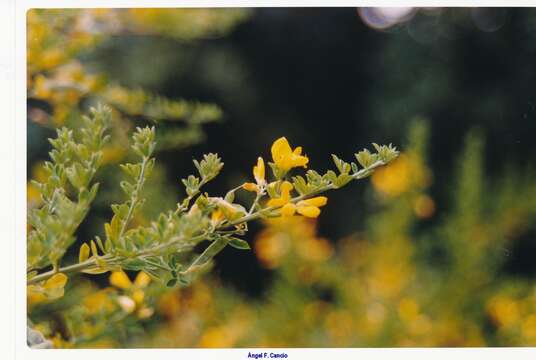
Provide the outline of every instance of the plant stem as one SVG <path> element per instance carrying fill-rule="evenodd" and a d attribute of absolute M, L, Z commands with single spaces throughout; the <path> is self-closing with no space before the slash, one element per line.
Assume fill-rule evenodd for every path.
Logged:
<path fill-rule="evenodd" d="M 143 185 L 144 181 L 147 164 L 151 156 L 146 156 L 148 157 L 143 157 L 141 169 L 140 174 L 137 180 L 135 189 L 132 196 L 127 214 L 123 222 L 119 233 L 118 238 L 123 248 L 126 248 L 125 240 L 123 236 L 133 214 L 134 209 L 138 200 L 139 194 Z"/>
<path fill-rule="evenodd" d="M 26 282 L 28 285 L 37 283 L 41 281 L 47 280 L 55 274 L 60 272 L 66 274 L 77 272 L 80 272 L 89 268 L 96 265 L 96 259 L 92 258 L 94 259 L 89 259 L 83 262 L 63 267 L 59 269 L 55 270 L 54 269 L 50 271 L 37 275 Z M 105 255 L 99 258 L 105 260 L 112 259 L 112 255 Z"/>
<path fill-rule="evenodd" d="M 201 255 L 200 254 L 185 271 L 181 272 L 181 275 L 186 275 L 194 271 L 199 267 L 203 265 L 209 261 L 224 248 L 225 248 L 229 240 L 222 237 L 220 237 L 215 240 L 205 249 Z"/>
<path fill-rule="evenodd" d="M 189 238 L 179 237 L 172 238 L 168 241 L 159 245 L 145 249 L 139 252 L 136 257 L 146 256 L 181 243 L 186 243 L 185 247 L 181 250 L 192 248 L 190 244 L 194 244 L 207 238 L 210 234 L 204 231 L 203 233 Z M 81 263 L 75 264 L 58 269 L 39 274 L 27 281 L 28 285 L 37 283 L 48 279 L 56 273 L 60 272 L 66 274 L 79 272 L 97 266 L 96 259 L 92 258 Z M 227 239 L 220 237 L 209 246 L 196 259 L 183 274 L 189 273 L 209 260 L 223 249 L 228 243 Z M 268 213 L 280 207 L 269 207 L 247 215 L 241 218 L 223 225 L 214 229 L 214 231 L 222 230 L 260 218 L 264 213 Z M 293 203 L 312 197 L 320 193 L 335 189 L 334 184 L 328 184 L 308 194 L 297 196 L 289 201 Z M 359 180 L 369 175 L 371 171 L 386 164 L 380 160 L 370 166 L 352 174 L 353 180 Z M 116 261 L 121 261 L 121 257 L 109 254 L 100 257 L 99 259 L 104 260 L 108 263 L 112 263 Z M 142 174 L 144 168 L 142 166 Z"/>

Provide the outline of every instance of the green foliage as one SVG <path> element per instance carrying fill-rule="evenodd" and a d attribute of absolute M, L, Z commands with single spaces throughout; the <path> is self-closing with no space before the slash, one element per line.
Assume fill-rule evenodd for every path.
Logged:
<path fill-rule="evenodd" d="M 130 89 L 116 85 L 106 87 L 103 93 L 97 95 L 104 101 L 114 106 L 122 114 L 130 118 L 147 120 L 158 124 L 166 130 L 161 132 L 158 139 L 158 150 L 165 150 L 181 148 L 194 144 L 205 139 L 201 129 L 201 125 L 220 120 L 223 114 L 218 105 L 196 101 L 189 101 L 182 99 L 169 99 L 160 95 L 152 94 L 140 88 Z"/>
<path fill-rule="evenodd" d="M 125 129 L 146 121 L 157 123 L 166 130 L 159 133 L 158 150 L 179 149 L 204 140 L 203 124 L 220 120 L 223 114 L 219 106 L 194 100 L 172 99 L 151 92 L 138 86 L 129 88 L 118 84 L 118 80 L 110 78 L 107 73 L 97 73 L 88 66 L 86 59 L 96 52 L 98 45 L 113 37 L 119 37 L 134 33 L 147 36 L 158 36 L 191 42 L 201 39 L 224 35 L 248 16 L 248 10 L 239 9 L 32 9 L 27 14 L 28 34 L 28 98 L 48 103 L 51 109 L 50 115 L 38 108 L 30 108 L 29 118 L 39 124 L 54 127 L 65 125 L 78 126 L 77 121 L 82 110 L 82 102 L 91 104 L 101 102 L 107 103 L 113 110 L 111 117 L 113 132 L 121 132 L 123 136 L 118 136 L 118 145 L 126 146 Z"/>
<path fill-rule="evenodd" d="M 334 245 L 317 236 L 313 224 L 294 219 L 270 221 L 252 245 L 261 264 L 273 271 L 273 280 L 259 299 L 252 299 L 215 282 L 208 285 L 194 284 L 192 299 L 198 296 L 211 300 L 189 303 L 188 309 L 178 309 L 151 339 L 143 338 L 131 345 L 189 347 L 282 347 L 505 346 L 531 346 L 536 341 L 534 316 L 536 300 L 534 281 L 503 272 L 509 258 L 505 253 L 532 230 L 536 214 L 536 188 L 531 171 L 524 173 L 507 166 L 498 182 L 484 176 L 484 142 L 481 132 L 473 131 L 467 135 L 452 174 L 452 195 L 443 203 L 429 195 L 431 174 L 426 159 L 429 136 L 426 121 L 416 121 L 410 128 L 404 153 L 394 164 L 373 174 L 371 197 L 375 210 L 366 213 L 363 226 Z M 180 337 L 173 330 L 186 325 L 185 314 L 193 315 L 202 323 L 198 336 Z M 401 188 L 395 193 L 386 191 L 388 187 Z M 343 168 L 342 161 L 335 159 L 338 169 Z M 189 292 L 181 291 L 180 296 L 189 296 Z"/>
<path fill-rule="evenodd" d="M 31 209 L 28 218 L 29 223 L 33 228 L 28 237 L 28 270 L 43 268 L 51 264 L 56 268 L 66 250 L 75 240 L 75 232 L 79 225 L 83 221 L 98 190 L 98 184 L 90 184 L 99 166 L 103 146 L 109 140 L 109 135 L 104 135 L 110 119 L 110 110 L 105 107 L 99 107 L 91 110 L 91 117 L 84 117 L 85 126 L 76 134 L 71 130 L 65 128 L 57 130 L 57 138 L 49 140 L 54 149 L 50 152 L 51 161 L 47 161 L 44 166 L 47 178 L 45 182 L 33 182 L 39 191 L 44 205 L 38 209 Z"/>
<path fill-rule="evenodd" d="M 217 154 L 205 154 L 202 160 L 192 160 L 200 176 L 190 175 L 182 181 L 185 187 L 187 197 L 177 205 L 177 210 L 162 213 L 148 225 L 131 226 L 132 221 L 143 205 L 142 190 L 152 172 L 155 162 L 153 155 L 156 148 L 156 132 L 154 127 L 137 128 L 132 137 L 132 151 L 140 160 L 136 163 L 125 163 L 120 166 L 127 178 L 119 183 L 126 198 L 125 202 L 111 205 L 113 215 L 109 223 L 105 224 L 105 241 L 98 237 L 82 245 L 79 252 L 79 264 L 61 268 L 57 266 L 61 257 L 74 241 L 74 232 L 89 209 L 97 190 L 97 185 L 86 188 L 97 169 L 103 144 L 109 139 L 104 134 L 110 111 L 104 106 L 92 111 L 92 118 L 85 119 L 85 126 L 80 129 L 80 143 L 75 143 L 72 131 L 65 128 L 58 130 L 58 137 L 50 141 L 54 148 L 50 155 L 53 161 L 46 164 L 51 174 L 46 184 L 37 184 L 44 200 L 44 206 L 31 212 L 30 223 L 34 228 L 29 237 L 29 270 L 39 270 L 52 262 L 54 270 L 39 274 L 32 273 L 28 283 L 35 284 L 45 281 L 58 272 L 66 273 L 79 272 L 94 274 L 110 271 L 128 270 L 143 271 L 171 286 L 180 283 L 189 283 L 193 275 L 208 264 L 215 255 L 228 245 L 241 250 L 250 249 L 249 244 L 237 237 L 247 232 L 246 222 L 263 217 L 286 216 L 281 208 L 288 206 L 296 208 L 300 214 L 316 218 L 320 212 L 319 207 L 324 205 L 326 200 L 310 197 L 316 194 L 337 188 L 352 180 L 361 179 L 386 162 L 379 160 L 350 175 L 350 166 L 336 158 L 344 172 L 338 176 L 330 169 L 323 177 L 313 170 L 307 171 L 306 178 L 298 177 L 299 196 L 291 198 L 292 184 L 278 179 L 268 186 L 271 198 L 266 207 L 260 206 L 259 201 L 266 193 L 263 160 L 259 159 L 262 171 L 254 176 L 260 184 L 254 185 L 257 196 L 247 212 L 245 207 L 234 202 L 234 192 L 246 186 L 242 185 L 230 190 L 224 198 L 201 194 L 202 187 L 217 176 L 223 167 L 223 163 Z M 67 196 L 67 179 L 78 194 L 78 202 L 74 203 Z M 191 250 L 203 240 L 211 242 L 198 257 Z M 388 148 L 389 161 L 399 155 L 395 148 Z M 303 202 L 309 198 L 313 203 Z M 186 265 L 191 256 L 193 261 Z M 292 154 L 283 152 L 290 158 Z"/>

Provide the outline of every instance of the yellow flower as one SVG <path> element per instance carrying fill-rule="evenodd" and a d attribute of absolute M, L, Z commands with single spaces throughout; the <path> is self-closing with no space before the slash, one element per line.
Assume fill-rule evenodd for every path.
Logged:
<path fill-rule="evenodd" d="M 262 157 L 258 157 L 257 164 L 253 168 L 253 175 L 257 184 L 249 182 L 244 183 L 242 187 L 246 190 L 251 192 L 255 192 L 259 193 L 261 191 L 261 187 L 266 184 L 265 175 L 265 166 Z"/>
<path fill-rule="evenodd" d="M 265 184 L 265 166 L 262 157 L 258 157 L 257 164 L 257 165 L 253 167 L 253 174 L 256 181 L 258 185 L 262 185 Z"/>
<path fill-rule="evenodd" d="M 90 314 L 96 314 L 100 312 L 110 313 L 114 310 L 114 306 L 111 295 L 115 294 L 115 290 L 110 287 L 92 293 L 85 297 L 83 301 L 83 304 Z"/>
<path fill-rule="evenodd" d="M 153 309 L 149 308 L 144 305 L 145 294 L 143 289 L 147 287 L 152 279 L 144 272 L 139 272 L 133 284 L 124 271 L 116 271 L 111 274 L 110 279 L 110 283 L 117 288 L 128 291 L 128 295 L 118 296 L 117 301 L 120 307 L 127 313 L 131 313 L 137 310 L 136 314 L 140 318 L 145 318 L 150 317 L 153 313 Z"/>
<path fill-rule="evenodd" d="M 66 284 L 68 279 L 66 275 L 62 273 L 57 273 L 44 282 L 37 285 L 31 285 L 27 286 L 27 294 L 29 306 L 30 305 L 48 300 L 52 300 L 60 298 L 64 295 L 64 288 Z"/>
<path fill-rule="evenodd" d="M 217 225 L 218 224 L 225 219 L 225 217 L 223 213 L 220 209 L 215 209 L 211 214 L 211 221 L 213 225 Z"/>
<path fill-rule="evenodd" d="M 283 206 L 288 203 L 289 203 L 291 197 L 290 196 L 290 192 L 293 188 L 293 186 L 290 182 L 286 181 L 285 181 L 281 184 L 280 188 L 281 190 L 281 194 L 279 198 L 274 198 L 268 201 L 267 206 L 270 207 L 278 207 Z"/>
<path fill-rule="evenodd" d="M 306 156 L 301 156 L 302 148 L 298 147 L 292 150 L 286 138 L 285 137 L 281 137 L 274 142 L 271 148 L 272 157 L 274 162 L 278 168 L 286 172 L 292 168 L 297 167 L 306 167 L 309 160 Z"/>
<path fill-rule="evenodd" d="M 109 279 L 110 283 L 111 284 L 116 287 L 121 289 L 126 290 L 133 286 L 131 281 L 126 274 L 122 271 L 116 271 L 111 274 Z"/>
<path fill-rule="evenodd" d="M 305 217 L 314 218 L 318 217 L 320 213 L 320 207 L 324 206 L 327 202 L 327 198 L 323 196 L 316 197 L 300 201 L 296 204 L 290 203 L 290 192 L 293 188 L 293 185 L 289 181 L 284 181 L 281 185 L 281 197 L 272 199 L 267 204 L 268 207 L 281 207 L 280 211 L 282 216 L 286 217 L 289 216 L 293 216 L 297 212 Z"/>
<path fill-rule="evenodd" d="M 252 192 L 258 192 L 259 190 L 259 188 L 257 184 L 249 182 L 247 182 L 242 185 L 244 186 L 242 186 L 244 190 Z"/>
<path fill-rule="evenodd" d="M 327 198 L 323 196 L 320 196 L 309 199 L 300 201 L 296 204 L 288 203 L 283 206 L 281 210 L 281 216 L 292 216 L 297 212 L 302 215 L 306 217 L 313 218 L 317 218 L 321 212 L 319 208 L 327 204 Z"/>
<path fill-rule="evenodd" d="M 131 298 L 127 296 L 119 296 L 117 300 L 121 308 L 125 312 L 130 314 L 131 313 L 135 310 L 136 306 L 136 305 L 135 301 Z"/>

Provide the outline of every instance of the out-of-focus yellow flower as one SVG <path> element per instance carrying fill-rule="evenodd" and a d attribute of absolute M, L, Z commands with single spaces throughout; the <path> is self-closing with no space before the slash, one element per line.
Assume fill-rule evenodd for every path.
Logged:
<path fill-rule="evenodd" d="M 43 75 L 39 74 L 34 79 L 33 84 L 33 88 L 34 96 L 41 99 L 48 99 L 52 93 L 46 79 Z"/>
<path fill-rule="evenodd" d="M 533 345 L 536 341 L 536 316 L 535 314 L 531 314 L 524 320 L 521 326 L 522 333 L 524 337 L 525 337 L 527 341 L 527 345 L 532 344 Z"/>
<path fill-rule="evenodd" d="M 372 330 L 373 329 L 377 327 L 383 323 L 386 317 L 386 311 L 385 306 L 378 302 L 375 302 L 366 307 L 366 319 L 369 324 L 373 326 Z"/>
<path fill-rule="evenodd" d="M 162 295 L 158 300 L 157 308 L 159 312 L 168 318 L 173 318 L 177 315 L 181 308 L 180 301 L 180 292 L 176 291 L 173 292 L 169 292 Z"/>
<path fill-rule="evenodd" d="M 38 207 L 42 202 L 41 195 L 38 189 L 33 184 L 29 183 L 27 185 L 27 199 L 28 207 L 31 208 Z"/>
<path fill-rule="evenodd" d="M 283 257 L 290 251 L 290 242 L 288 237 L 284 236 L 275 236 L 270 232 L 263 232 L 255 242 L 254 247 L 255 252 L 259 260 L 264 267 L 271 269 L 278 267 L 283 260 Z"/>
<path fill-rule="evenodd" d="M 54 348 L 57 349 L 73 348 L 74 346 L 74 344 L 70 343 L 71 342 L 65 340 L 61 335 L 61 334 L 58 333 L 49 339 L 53 342 L 52 343 Z"/>
<path fill-rule="evenodd" d="M 331 343 L 335 345 L 341 345 L 345 344 L 353 333 L 353 317 L 351 313 L 347 310 L 333 310 L 328 313 L 325 320 L 325 326 L 328 333 L 331 339 Z"/>
<path fill-rule="evenodd" d="M 125 312 L 130 313 L 137 311 L 136 313 L 139 318 L 145 318 L 149 317 L 153 314 L 154 310 L 144 305 L 145 293 L 143 289 L 147 287 L 152 279 L 144 272 L 139 272 L 135 279 L 134 284 L 123 271 L 115 271 L 110 276 L 110 283 L 117 288 L 127 291 L 127 295 L 119 296 L 117 300 L 119 305 Z"/>
<path fill-rule="evenodd" d="M 44 302 L 44 301 L 58 299 L 64 295 L 64 288 L 68 280 L 68 278 L 65 274 L 61 273 L 57 273 L 44 282 L 37 284 L 27 286 L 27 294 L 28 304 L 31 306 L 37 303 Z"/>
<path fill-rule="evenodd" d="M 272 157 L 274 162 L 278 168 L 286 172 L 292 168 L 297 167 L 306 167 L 309 160 L 307 156 L 302 156 L 302 147 L 297 147 L 293 151 L 285 137 L 281 137 L 274 142 L 271 148 Z"/>
<path fill-rule="evenodd" d="M 372 183 L 375 189 L 381 193 L 388 196 L 393 197 L 397 196 L 406 191 L 411 184 L 411 165 L 407 155 L 402 154 L 387 167 L 380 168 L 375 171 L 372 177 Z"/>
<path fill-rule="evenodd" d="M 517 302 L 515 300 L 505 296 L 499 296 L 492 299 L 489 303 L 487 307 L 488 312 L 493 320 L 501 327 L 507 327 L 511 326 L 515 324 L 519 321 L 520 317 L 519 307 Z"/>
<path fill-rule="evenodd" d="M 101 160 L 102 164 L 116 163 L 120 161 L 124 158 L 126 154 L 125 147 L 121 146 L 105 146 L 102 152 L 102 156 Z"/>
<path fill-rule="evenodd" d="M 117 301 L 120 306 L 125 312 L 130 314 L 131 313 L 135 310 L 136 306 L 136 302 L 131 298 L 127 296 L 123 295 L 118 297 Z"/>
<path fill-rule="evenodd" d="M 315 237 L 313 233 L 309 236 L 305 236 L 299 239 L 296 243 L 296 249 L 300 257 L 308 261 L 315 262 L 323 262 L 329 259 L 333 254 L 333 248 L 329 241 L 325 239 Z"/>
<path fill-rule="evenodd" d="M 115 290 L 109 287 L 92 293 L 83 299 L 83 304 L 90 314 L 95 314 L 101 312 L 108 313 L 113 311 L 115 307 L 111 296 L 115 291 Z"/>
<path fill-rule="evenodd" d="M 116 271 L 111 274 L 109 280 L 111 285 L 124 290 L 128 289 L 133 286 L 131 281 L 126 274 L 122 271 Z"/>
<path fill-rule="evenodd" d="M 369 284 L 371 289 L 375 295 L 386 298 L 390 298 L 400 293 L 400 292 L 409 281 L 409 277 L 410 273 L 409 270 L 405 264 L 397 264 L 397 266 L 387 263 L 380 263 L 375 266 L 367 281 Z"/>
<path fill-rule="evenodd" d="M 419 313 L 419 306 L 415 300 L 411 298 L 403 298 L 400 302 L 398 308 L 398 313 L 401 319 L 406 322 L 410 323 L 415 320 Z"/>
<path fill-rule="evenodd" d="M 418 315 L 411 321 L 413 322 L 408 323 L 408 330 L 409 330 L 411 334 L 418 335 L 422 335 L 428 333 L 432 328 L 432 323 L 428 316 L 421 314 L 422 315 Z"/>
<path fill-rule="evenodd" d="M 210 328 L 205 332 L 201 338 L 199 346 L 206 348 L 224 348 L 231 347 L 232 343 L 224 327 L 218 326 L 220 327 L 214 327 Z"/>
<path fill-rule="evenodd" d="M 433 199 L 427 195 L 421 195 L 416 198 L 414 205 L 414 211 L 417 217 L 424 219 L 431 217 L 435 212 L 435 203 Z"/>
<path fill-rule="evenodd" d="M 40 60 L 40 64 L 43 70 L 47 70 L 56 67 L 64 61 L 66 57 L 64 52 L 59 48 L 51 48 L 53 49 L 48 49 L 42 52 Z"/>

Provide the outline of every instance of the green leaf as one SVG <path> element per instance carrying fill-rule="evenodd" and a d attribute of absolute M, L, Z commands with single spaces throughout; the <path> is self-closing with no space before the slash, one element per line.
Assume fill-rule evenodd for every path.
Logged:
<path fill-rule="evenodd" d="M 244 240 L 232 237 L 231 237 L 229 242 L 227 243 L 231 246 L 237 249 L 244 250 L 250 250 L 251 248 L 249 244 L 245 241 Z"/>
<path fill-rule="evenodd" d="M 174 287 L 177 283 L 177 278 L 171 278 L 173 279 L 168 280 L 166 284 L 167 287 Z"/>
<path fill-rule="evenodd" d="M 146 265 L 144 261 L 140 259 L 128 259 L 122 263 L 122 267 L 126 270 L 130 270 L 135 271 L 143 270 L 145 266 Z"/>

